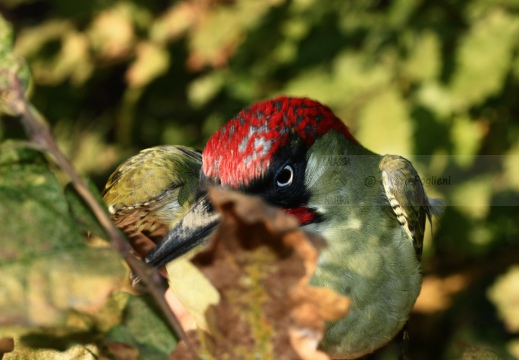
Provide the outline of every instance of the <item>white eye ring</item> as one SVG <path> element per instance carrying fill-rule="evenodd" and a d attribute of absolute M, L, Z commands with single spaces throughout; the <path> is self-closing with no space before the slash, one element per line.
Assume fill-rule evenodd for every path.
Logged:
<path fill-rule="evenodd" d="M 292 184 L 294 176 L 294 172 L 291 166 L 290 165 L 286 165 L 282 170 L 278 172 L 276 179 L 276 182 L 279 187 L 286 187 Z M 280 179 L 278 178 L 283 177 Z"/>

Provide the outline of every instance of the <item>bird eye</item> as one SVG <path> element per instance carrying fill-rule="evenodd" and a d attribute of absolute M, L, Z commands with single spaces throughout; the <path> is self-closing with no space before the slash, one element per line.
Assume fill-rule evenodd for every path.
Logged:
<path fill-rule="evenodd" d="M 276 179 L 277 185 L 280 187 L 285 187 L 291 185 L 292 181 L 293 181 L 294 173 L 292 168 L 290 165 L 286 165 L 282 170 L 278 172 Z"/>

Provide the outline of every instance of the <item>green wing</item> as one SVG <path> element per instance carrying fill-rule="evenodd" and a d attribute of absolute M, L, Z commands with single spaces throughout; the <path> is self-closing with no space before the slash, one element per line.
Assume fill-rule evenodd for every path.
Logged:
<path fill-rule="evenodd" d="M 410 162 L 406 159 L 402 157 L 393 155 L 384 155 L 379 166 L 382 176 L 382 183 L 388 200 L 395 214 L 398 221 L 412 240 L 418 260 L 421 260 L 426 217 L 431 221 L 431 205 L 427 196 L 425 190 L 418 174 Z"/>
<path fill-rule="evenodd" d="M 106 203 L 117 208 L 138 207 L 163 197 L 167 191 L 179 190 L 179 203 L 193 200 L 190 195 L 194 196 L 198 182 L 198 178 L 201 165 L 201 154 L 193 149 L 181 146 L 158 146 L 143 150 L 120 165 L 109 178 L 103 192 L 103 196 Z"/>
<path fill-rule="evenodd" d="M 154 241 L 159 241 L 190 206 L 194 200 L 198 185 L 201 166 L 201 154 L 193 149 L 181 146 L 159 146 L 143 150 L 120 165 L 110 177 L 104 189 L 103 196 L 115 224 L 125 232 L 136 243 L 143 236 Z"/>

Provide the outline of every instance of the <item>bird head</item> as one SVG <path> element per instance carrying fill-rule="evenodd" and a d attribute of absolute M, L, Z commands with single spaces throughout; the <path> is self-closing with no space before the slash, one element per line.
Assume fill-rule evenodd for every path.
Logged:
<path fill-rule="evenodd" d="M 330 108 L 311 99 L 281 96 L 277 98 L 256 103 L 244 109 L 225 124 L 210 138 L 203 152 L 202 167 L 198 200 L 180 222 L 148 256 L 146 261 L 156 266 L 160 266 L 185 253 L 203 241 L 218 223 L 218 217 L 207 198 L 206 187 L 212 185 L 220 186 L 259 196 L 272 205 L 277 206 L 296 217 L 302 226 L 320 221 L 319 213 L 308 203 L 310 195 L 305 182 L 307 159 L 308 154 L 315 142 L 329 132 L 334 131 L 347 140 L 356 142 L 345 124 L 333 114 Z"/>

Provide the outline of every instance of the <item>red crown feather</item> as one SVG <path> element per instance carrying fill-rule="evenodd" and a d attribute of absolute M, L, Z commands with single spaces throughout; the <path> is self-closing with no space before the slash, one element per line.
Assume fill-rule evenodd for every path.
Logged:
<path fill-rule="evenodd" d="M 351 140 L 356 141 L 344 123 L 334 115 L 330 108 L 316 101 L 306 98 L 293 98 L 282 96 L 277 98 L 256 103 L 243 110 L 218 130 L 209 140 L 203 152 L 203 173 L 209 178 L 215 180 L 219 179 L 222 185 L 237 187 L 261 176 L 269 166 L 274 154 L 289 141 L 298 137 L 303 140 L 309 149 L 316 139 L 333 129 L 341 133 Z"/>

